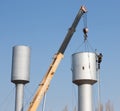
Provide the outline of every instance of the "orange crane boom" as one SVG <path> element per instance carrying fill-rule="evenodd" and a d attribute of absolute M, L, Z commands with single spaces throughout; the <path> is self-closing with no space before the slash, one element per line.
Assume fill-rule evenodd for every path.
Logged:
<path fill-rule="evenodd" d="M 62 44 L 57 53 L 57 55 L 56 53 L 53 59 L 53 61 L 50 66 L 41 83 L 40 83 L 38 88 L 31 103 L 30 104 L 30 105 L 27 111 L 36 111 L 44 95 L 48 89 L 48 88 L 53 77 L 55 72 L 58 67 L 58 66 L 62 59 L 64 55 L 65 49 L 66 51 L 67 46 L 69 43 L 71 39 L 73 34 L 74 34 L 76 28 L 83 14 L 87 12 L 86 8 L 83 6 L 82 6 L 79 11 L 72 25 L 69 29 L 67 35 L 66 35 L 64 40 Z"/>

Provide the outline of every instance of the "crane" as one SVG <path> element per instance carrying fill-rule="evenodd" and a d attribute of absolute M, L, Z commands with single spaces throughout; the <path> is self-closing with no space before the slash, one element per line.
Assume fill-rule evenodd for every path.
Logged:
<path fill-rule="evenodd" d="M 49 67 L 47 72 L 43 78 L 36 92 L 32 101 L 29 106 L 28 110 L 26 111 L 36 111 L 44 95 L 47 91 L 49 87 L 51 81 L 58 66 L 62 59 L 64 55 L 64 53 L 72 37 L 79 22 L 83 14 L 87 12 L 86 8 L 84 7 L 86 6 L 81 6 L 81 7 L 73 22 L 73 23 L 69 29 L 66 35 L 64 40 L 63 41 L 63 42 L 60 47 L 58 51 L 55 55 L 52 62 Z"/>

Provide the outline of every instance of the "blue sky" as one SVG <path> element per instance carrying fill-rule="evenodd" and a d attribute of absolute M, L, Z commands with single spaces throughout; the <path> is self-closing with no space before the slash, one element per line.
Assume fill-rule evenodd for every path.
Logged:
<path fill-rule="evenodd" d="M 66 34 L 68 29 L 71 25 L 81 5 L 85 4 L 88 10 L 87 19 L 88 29 L 89 27 L 88 39 L 95 50 L 96 48 L 98 52 L 102 52 L 104 56 L 103 61 L 101 65 L 101 100 L 104 105 L 109 99 L 113 103 L 115 111 L 119 111 L 120 107 L 120 90 L 119 86 L 120 82 L 120 61 L 119 63 L 120 51 L 119 49 L 120 45 L 120 39 L 119 35 L 120 23 L 120 14 L 119 12 L 120 8 L 119 3 L 120 5 L 120 0 L 112 0 L 108 1 L 100 0 L 99 1 L 95 0 L 90 1 L 84 0 L 69 0 L 61 1 L 51 0 L 53 1 L 45 0 L 35 0 L 37 1 L 29 0 L 23 0 L 19 1 L 11 0 L 0 0 L 0 62 L 0 82 L 1 80 L 0 88 L 1 86 L 0 94 L 1 98 L 0 101 L 0 105 L 3 111 L 14 111 L 14 98 L 15 86 L 10 82 L 11 76 L 12 51 L 12 47 L 16 45 L 27 45 L 31 47 L 31 66 L 30 83 L 25 86 L 25 102 L 29 103 L 30 101 L 28 98 L 33 94 L 39 83 L 46 72 L 49 66 L 52 61 L 52 58 L 57 51 L 61 44 Z M 76 104 L 77 98 L 73 96 L 73 89 L 75 88 L 77 96 L 77 86 L 73 86 L 72 82 L 71 63 L 71 54 L 82 50 L 78 48 L 83 41 L 83 37 L 82 28 L 84 27 L 82 18 L 79 24 L 73 37 L 65 53 L 64 58 L 60 64 L 53 79 L 47 94 L 46 110 L 53 111 L 61 111 L 67 104 L 69 110 L 72 111 L 74 105 Z M 97 83 L 95 86 L 95 93 L 94 95 L 97 100 Z M 26 108 L 28 107 L 26 104 Z"/>

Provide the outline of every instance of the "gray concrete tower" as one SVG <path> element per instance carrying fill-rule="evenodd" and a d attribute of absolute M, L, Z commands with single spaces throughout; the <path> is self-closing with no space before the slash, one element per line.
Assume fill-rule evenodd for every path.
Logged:
<path fill-rule="evenodd" d="M 79 52 L 81 53 L 76 53 L 72 55 L 72 71 L 73 77 L 72 75 L 72 80 L 74 84 L 78 85 L 78 111 L 93 111 L 92 92 L 92 85 L 96 82 L 97 82 L 96 74 L 97 66 L 97 58 L 95 53 L 89 52 Z"/>
<path fill-rule="evenodd" d="M 15 111 L 23 111 L 23 106 L 24 90 L 24 85 L 29 82 L 30 76 L 29 78 L 30 68 L 30 48 L 27 46 L 23 46 L 23 45 L 21 46 L 17 46 L 13 47 L 13 50 L 12 63 L 11 79 L 11 83 L 12 81 L 16 86 L 16 90 L 15 105 Z"/>

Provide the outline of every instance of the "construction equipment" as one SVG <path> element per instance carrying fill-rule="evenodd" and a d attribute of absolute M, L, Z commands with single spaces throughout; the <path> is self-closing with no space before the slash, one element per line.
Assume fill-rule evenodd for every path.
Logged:
<path fill-rule="evenodd" d="M 28 111 L 36 111 L 44 95 L 48 89 L 49 86 L 52 78 L 53 77 L 56 70 L 58 66 L 64 55 L 64 53 L 71 39 L 73 34 L 74 34 L 76 28 L 83 14 L 87 12 L 86 8 L 83 6 L 82 5 L 72 25 L 69 29 L 67 35 L 66 35 L 64 40 L 61 46 L 58 51 L 55 55 L 53 61 L 50 66 L 41 83 L 40 83 L 35 95 L 34 96 L 34 97 L 31 103 L 30 104 L 29 109 L 28 107 Z"/>
<path fill-rule="evenodd" d="M 87 40 L 88 34 L 87 36 L 88 30 L 88 28 L 86 27 L 84 28 L 83 29 L 84 37 L 84 41 Z"/>

